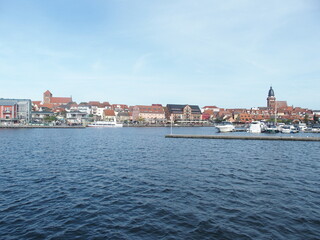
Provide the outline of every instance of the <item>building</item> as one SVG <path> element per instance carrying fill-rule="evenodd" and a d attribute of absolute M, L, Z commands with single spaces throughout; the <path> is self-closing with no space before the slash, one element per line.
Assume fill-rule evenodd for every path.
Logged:
<path fill-rule="evenodd" d="M 65 105 L 71 102 L 72 102 L 72 97 L 53 97 L 52 93 L 48 90 L 43 94 L 43 105 L 47 105 L 50 108 L 56 107 L 61 105 Z"/>
<path fill-rule="evenodd" d="M 267 102 L 267 108 L 271 110 L 273 110 L 287 108 L 288 106 L 286 101 L 276 101 L 275 94 L 274 95 L 274 91 L 271 86 L 268 93 Z"/>
<path fill-rule="evenodd" d="M 88 118 L 87 114 L 84 112 L 77 111 L 73 111 L 71 112 L 67 112 L 66 115 L 66 119 L 68 124 L 71 125 L 76 125 L 85 124 L 87 122 Z"/>
<path fill-rule="evenodd" d="M 189 104 L 184 105 L 172 104 L 167 104 L 166 108 L 167 110 L 167 114 L 168 120 L 172 120 L 178 122 L 197 122 L 201 121 L 202 112 L 201 111 L 198 105 L 187 105 Z"/>
<path fill-rule="evenodd" d="M 149 105 L 137 105 L 133 107 L 132 114 L 133 121 L 140 121 L 152 123 L 166 122 L 165 113 L 163 108 L 162 105 L 156 104 L 152 104 L 151 106 Z"/>
<path fill-rule="evenodd" d="M 32 117 L 32 122 L 35 123 L 41 123 L 45 122 L 45 120 L 46 118 L 55 116 L 54 112 L 46 111 L 34 111 L 31 113 Z"/>
<path fill-rule="evenodd" d="M 103 113 L 102 118 L 104 121 L 112 122 L 116 122 L 116 115 L 114 110 L 108 109 L 104 109 Z"/>
<path fill-rule="evenodd" d="M 32 104 L 30 99 L 0 99 L 0 122 L 13 123 L 20 123 L 25 124 L 30 122 L 31 120 L 31 116 Z"/>
<path fill-rule="evenodd" d="M 117 115 L 117 122 L 130 122 L 132 120 L 132 116 L 131 112 L 119 112 Z"/>

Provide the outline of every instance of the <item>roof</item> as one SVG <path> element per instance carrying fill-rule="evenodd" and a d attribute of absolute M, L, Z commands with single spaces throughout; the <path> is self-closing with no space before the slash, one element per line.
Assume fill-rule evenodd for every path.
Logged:
<path fill-rule="evenodd" d="M 112 108 L 114 109 L 119 108 L 124 110 L 129 108 L 128 107 L 128 106 L 124 104 L 112 104 Z"/>
<path fill-rule="evenodd" d="M 89 100 L 88 105 L 93 106 L 100 106 L 101 103 L 98 101 L 90 101 Z"/>
<path fill-rule="evenodd" d="M 12 106 L 16 104 L 17 104 L 17 102 L 13 100 L 1 100 L 0 98 L 0 105 L 3 106 Z"/>
<path fill-rule="evenodd" d="M 287 101 L 276 101 L 276 104 L 277 108 L 286 108 L 287 106 Z"/>
<path fill-rule="evenodd" d="M 274 97 L 275 96 L 274 91 L 271 86 L 268 93 L 268 97 Z"/>
<path fill-rule="evenodd" d="M 204 106 L 203 109 L 210 108 L 217 108 L 219 107 L 213 106 Z"/>
<path fill-rule="evenodd" d="M 105 116 L 115 116 L 115 114 L 114 110 L 111 110 L 107 109 L 103 111 Z"/>
<path fill-rule="evenodd" d="M 167 108 L 169 113 L 179 114 L 183 113 L 183 109 L 187 106 L 189 106 L 190 107 L 192 111 L 191 113 L 194 114 L 202 114 L 200 109 L 198 105 L 190 105 L 184 104 L 186 105 L 172 104 L 167 104 Z"/>
<path fill-rule="evenodd" d="M 46 111 L 32 111 L 31 114 L 45 114 L 43 115 L 48 114 L 54 114 L 54 112 Z"/>
<path fill-rule="evenodd" d="M 59 104 L 72 102 L 72 98 L 68 97 L 51 97 L 50 102 L 51 103 L 59 103 Z"/>
<path fill-rule="evenodd" d="M 138 108 L 140 113 L 158 113 L 163 114 L 164 112 L 163 107 L 161 106 L 155 106 L 151 105 L 153 106 L 142 105 L 138 105 L 134 107 L 137 108 Z"/>
<path fill-rule="evenodd" d="M 46 95 L 52 95 L 52 93 L 48 90 L 45 92 L 43 93 Z"/>
<path fill-rule="evenodd" d="M 31 104 L 31 100 L 29 99 L 10 99 L 0 98 L 0 105 L 13 105 L 18 104 L 22 102 L 30 102 Z"/>
<path fill-rule="evenodd" d="M 119 117 L 123 116 L 121 117 L 127 117 L 131 115 L 127 112 L 119 112 L 118 115 Z"/>

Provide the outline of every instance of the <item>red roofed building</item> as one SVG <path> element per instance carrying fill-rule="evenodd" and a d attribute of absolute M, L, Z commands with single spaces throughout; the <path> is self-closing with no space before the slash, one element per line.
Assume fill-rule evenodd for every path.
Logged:
<path fill-rule="evenodd" d="M 43 105 L 48 104 L 52 104 L 54 106 L 59 106 L 65 104 L 69 104 L 67 103 L 72 102 L 72 97 L 53 97 L 52 93 L 48 90 L 43 94 Z"/>
<path fill-rule="evenodd" d="M 110 121 L 115 122 L 116 120 L 116 115 L 114 111 L 115 110 L 105 109 L 103 112 L 103 120 L 108 121 Z"/>
<path fill-rule="evenodd" d="M 132 111 L 133 120 L 136 121 L 156 122 L 164 122 L 166 121 L 164 109 L 163 108 L 161 104 L 159 107 L 158 103 L 157 105 L 148 106 L 142 105 L 138 105 L 133 107 L 133 113 Z"/>

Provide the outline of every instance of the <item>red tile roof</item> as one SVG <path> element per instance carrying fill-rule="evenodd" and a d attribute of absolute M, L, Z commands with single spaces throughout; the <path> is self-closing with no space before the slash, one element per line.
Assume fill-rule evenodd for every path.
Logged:
<path fill-rule="evenodd" d="M 115 114 L 114 110 L 111 110 L 108 109 L 104 110 L 104 115 L 107 116 L 115 116 Z"/>
<path fill-rule="evenodd" d="M 38 105 L 38 107 L 41 103 L 41 101 L 33 101 L 31 102 L 35 105 Z"/>
<path fill-rule="evenodd" d="M 51 103 L 56 104 L 54 103 L 64 104 L 62 103 L 68 104 L 66 103 L 72 102 L 72 98 L 66 97 L 51 97 L 50 102 Z"/>
<path fill-rule="evenodd" d="M 140 113 L 159 113 L 163 114 L 164 112 L 164 110 L 162 106 L 161 107 L 159 106 L 148 106 L 142 105 L 138 105 L 134 107 L 137 108 L 138 108 Z"/>
<path fill-rule="evenodd" d="M 204 106 L 203 109 L 208 108 L 217 108 L 219 107 L 213 106 Z"/>

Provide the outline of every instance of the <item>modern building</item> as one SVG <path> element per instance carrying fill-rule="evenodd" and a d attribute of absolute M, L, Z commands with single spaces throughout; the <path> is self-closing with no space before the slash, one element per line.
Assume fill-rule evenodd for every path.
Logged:
<path fill-rule="evenodd" d="M 45 122 L 46 117 L 53 117 L 55 115 L 54 112 L 46 111 L 34 111 L 30 114 L 32 114 L 32 122 L 35 123 L 41 123 Z"/>
<path fill-rule="evenodd" d="M 86 113 L 78 111 L 75 111 L 71 112 L 67 112 L 66 115 L 67 124 L 72 125 L 77 124 L 75 125 L 84 124 L 86 123 L 88 119 L 88 115 Z"/>
<path fill-rule="evenodd" d="M 31 113 L 32 107 L 31 100 L 29 99 L 0 99 L 0 122 L 15 123 L 20 123 L 25 124 L 30 122 L 31 120 Z"/>

